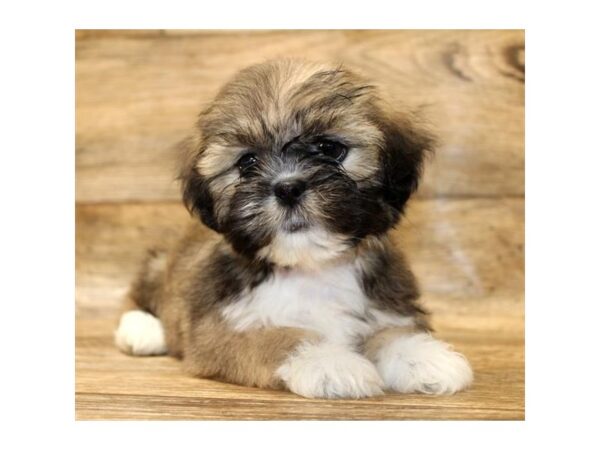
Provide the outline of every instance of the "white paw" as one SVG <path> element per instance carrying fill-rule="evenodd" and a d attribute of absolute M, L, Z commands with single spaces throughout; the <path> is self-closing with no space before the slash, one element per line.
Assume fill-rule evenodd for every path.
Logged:
<path fill-rule="evenodd" d="M 384 381 L 387 389 L 405 393 L 417 392 L 429 394 L 452 394 L 469 386 L 473 379 L 472 369 L 464 356 L 452 350 L 451 346 L 444 342 L 437 340 L 426 332 L 398 337 L 380 350 L 375 361 L 376 366 Z"/>
<path fill-rule="evenodd" d="M 121 317 L 118 328 L 115 332 L 115 343 L 123 352 L 134 355 L 157 355 L 166 354 L 167 350 L 166 342 L 162 325 L 159 319 L 152 315 L 143 311 L 135 310 L 124 313 Z"/>
<path fill-rule="evenodd" d="M 383 394 L 383 383 L 374 365 L 367 359 L 343 346 L 326 343 L 319 344 L 306 344 L 297 349 L 277 371 L 289 390 L 301 396 L 312 398 L 358 398 L 379 395 Z"/>

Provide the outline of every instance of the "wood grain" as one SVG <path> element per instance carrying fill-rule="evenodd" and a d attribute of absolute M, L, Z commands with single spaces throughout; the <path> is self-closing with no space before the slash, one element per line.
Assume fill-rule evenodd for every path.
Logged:
<path fill-rule="evenodd" d="M 250 64 L 277 57 L 300 57 L 308 59 L 340 61 L 372 78 L 388 93 L 390 99 L 400 110 L 421 108 L 443 142 L 427 172 L 419 196 L 518 196 L 524 194 L 523 147 L 524 105 L 524 33 L 518 30 L 424 31 L 370 30 L 197 32 L 91 31 L 78 33 L 76 43 L 76 162 L 77 166 L 76 195 L 78 201 L 143 200 L 174 200 L 179 196 L 173 179 L 171 146 L 187 134 L 201 108 L 207 104 L 220 86 L 238 70 Z"/>
<path fill-rule="evenodd" d="M 291 393 L 236 386 L 212 380 L 196 379 L 182 373 L 180 362 L 168 357 L 137 358 L 120 354 L 112 343 L 111 334 L 115 324 L 111 319 L 84 319 L 78 321 L 77 331 L 76 376 L 76 414 L 79 419 L 273 419 L 381 420 L 388 419 L 505 419 L 518 420 L 524 417 L 522 320 L 513 320 L 509 328 L 494 330 L 482 334 L 481 330 L 456 332 L 448 331 L 442 321 L 438 335 L 454 343 L 456 348 L 468 356 L 476 374 L 474 386 L 468 391 L 452 396 L 434 396 L 389 394 L 373 399 L 336 401 L 303 399 Z"/>
<path fill-rule="evenodd" d="M 77 419 L 371 419 L 524 419 L 524 32 L 519 30 L 449 30 L 221 31 L 175 30 L 81 30 L 76 33 L 76 413 Z M 423 106 L 442 142 L 436 156 L 427 166 L 425 180 L 400 227 L 393 232 L 394 243 L 406 252 L 422 287 L 424 305 L 432 312 L 435 332 L 467 355 L 475 370 L 475 384 L 469 391 L 448 397 L 389 394 L 373 399 L 328 401 L 303 399 L 290 393 L 249 388 L 184 376 L 179 361 L 166 357 L 138 358 L 121 355 L 111 341 L 123 298 L 146 249 L 160 242 L 173 242 L 190 219 L 181 204 L 173 178 L 171 145 L 185 135 L 198 112 L 227 77 L 246 65 L 279 55 L 341 61 L 378 81 L 398 107 Z"/>
<path fill-rule="evenodd" d="M 524 283 L 523 272 L 523 229 L 524 203 L 522 199 L 510 198 L 506 199 L 414 199 L 410 205 L 405 219 L 392 236 L 397 245 L 405 251 L 420 282 L 426 302 L 437 302 L 445 311 L 460 308 L 470 299 L 489 297 L 504 298 L 522 296 Z M 178 238 L 191 218 L 181 203 L 158 203 L 116 204 L 104 204 L 76 205 L 76 288 L 78 313 L 87 317 L 97 317 L 118 312 L 121 301 L 147 249 L 161 242 L 168 244 Z"/>

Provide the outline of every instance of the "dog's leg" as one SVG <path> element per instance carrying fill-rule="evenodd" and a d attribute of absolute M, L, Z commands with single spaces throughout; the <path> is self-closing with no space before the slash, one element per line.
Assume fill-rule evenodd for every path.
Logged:
<path fill-rule="evenodd" d="M 382 393 L 382 382 L 373 364 L 363 356 L 340 346 L 323 343 L 317 334 L 304 329 L 285 327 L 263 328 L 236 332 L 222 319 L 214 316 L 200 320 L 190 331 L 190 344 L 184 353 L 184 364 L 188 372 L 201 377 L 212 377 L 239 384 L 262 387 L 277 388 L 286 388 L 302 396 L 323 398 L 336 397 L 363 397 Z"/>
<path fill-rule="evenodd" d="M 410 328 L 389 328 L 381 331 L 372 336 L 365 344 L 365 355 L 376 365 L 377 369 L 384 381 L 386 389 L 404 393 L 416 392 L 430 394 L 451 394 L 464 389 L 470 385 L 473 379 L 472 369 L 464 356 L 452 350 L 450 345 L 434 338 L 428 333 L 414 330 Z"/>
<path fill-rule="evenodd" d="M 166 251 L 157 249 L 149 250 L 141 270 L 131 288 L 125 302 L 122 316 L 114 336 L 117 347 L 125 353 L 138 356 L 161 355 L 167 353 L 167 342 L 162 322 L 156 317 L 162 286 L 162 280 L 166 263 Z"/>

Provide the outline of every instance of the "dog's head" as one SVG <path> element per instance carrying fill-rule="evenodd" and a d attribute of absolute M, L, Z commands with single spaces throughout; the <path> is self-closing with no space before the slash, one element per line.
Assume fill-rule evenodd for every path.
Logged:
<path fill-rule="evenodd" d="M 357 245 L 365 237 L 384 233 L 397 222 L 409 197 L 417 187 L 425 152 L 433 145 L 429 135 L 416 130 L 406 119 L 394 118 L 382 107 L 374 87 L 346 69 L 294 61 L 278 61 L 260 64 L 243 70 L 224 86 L 210 106 L 200 116 L 197 135 L 186 141 L 180 172 L 184 203 L 209 227 L 224 235 L 236 251 L 251 258 L 262 258 L 281 266 L 314 265 L 340 255 Z"/>

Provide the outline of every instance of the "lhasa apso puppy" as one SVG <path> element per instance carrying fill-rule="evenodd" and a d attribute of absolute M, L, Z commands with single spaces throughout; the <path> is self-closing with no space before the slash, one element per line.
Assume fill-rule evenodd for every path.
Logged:
<path fill-rule="evenodd" d="M 431 335 L 426 312 L 419 306 L 417 284 L 402 254 L 391 244 L 387 233 L 398 223 L 408 199 L 417 187 L 425 153 L 432 148 L 433 139 L 405 116 L 393 115 L 378 97 L 374 86 L 346 68 L 294 61 L 272 61 L 244 69 L 225 85 L 201 116 L 191 136 L 180 145 L 180 176 L 184 205 L 215 233 L 208 239 L 198 220 L 173 249 L 153 251 L 129 294 L 135 307 L 123 315 L 115 335 L 118 348 L 133 355 L 169 354 L 181 358 L 187 372 L 193 375 L 264 388 L 284 388 L 305 397 L 356 398 L 381 395 L 384 390 L 408 393 L 451 394 L 470 385 L 473 371 L 464 357 Z"/>

